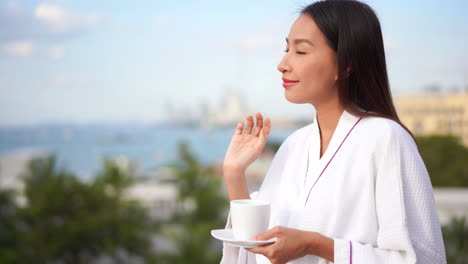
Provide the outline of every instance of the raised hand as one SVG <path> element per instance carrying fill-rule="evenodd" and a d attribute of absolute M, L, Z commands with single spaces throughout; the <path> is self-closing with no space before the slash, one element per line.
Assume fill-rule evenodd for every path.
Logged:
<path fill-rule="evenodd" d="M 265 118 L 265 121 L 260 113 L 256 113 L 256 125 L 254 129 L 253 116 L 246 116 L 247 124 L 244 131 L 244 123 L 242 122 L 237 125 L 236 129 L 226 153 L 224 161 L 224 167 L 244 173 L 248 166 L 256 160 L 261 153 L 266 143 L 271 130 L 271 122 L 269 118 Z"/>

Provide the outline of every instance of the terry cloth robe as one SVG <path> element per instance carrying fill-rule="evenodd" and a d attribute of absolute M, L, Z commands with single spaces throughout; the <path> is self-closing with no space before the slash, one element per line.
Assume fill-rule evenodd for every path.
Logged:
<path fill-rule="evenodd" d="M 282 226 L 317 232 L 334 239 L 334 263 L 341 264 L 389 263 L 394 264 L 411 264 L 446 263 L 445 251 L 430 178 L 412 137 L 404 128 L 394 121 L 385 118 L 373 117 L 359 118 L 344 110 L 324 155 L 320 159 L 320 138 L 318 122 L 314 122 L 297 130 L 287 137 L 275 155 L 260 188 L 253 199 L 266 200 L 271 203 L 271 214 L 269 227 Z M 232 264 L 270 263 L 266 257 L 223 243 L 223 255 L 221 263 Z M 288 263 L 331 263 L 317 256 L 308 255 Z M 229 212 L 225 228 L 232 228 Z"/>

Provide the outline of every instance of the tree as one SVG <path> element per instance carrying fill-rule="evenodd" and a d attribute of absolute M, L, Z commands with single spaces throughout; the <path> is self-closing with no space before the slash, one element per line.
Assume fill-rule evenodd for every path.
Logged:
<path fill-rule="evenodd" d="M 7 263 L 89 263 L 104 256 L 112 258 L 114 263 L 128 263 L 129 259 L 143 260 L 147 263 L 156 263 L 156 256 L 152 255 L 151 239 L 156 227 L 145 209 L 136 201 L 126 199 L 123 195 L 123 191 L 132 183 L 131 173 L 122 169 L 108 159 L 104 162 L 102 170 L 93 182 L 87 183 L 80 181 L 76 176 L 64 169 L 57 168 L 56 160 L 54 156 L 46 158 L 31 160 L 28 170 L 23 176 L 25 186 L 24 193 L 26 204 L 20 207 L 13 203 L 10 192 L 0 191 L 0 218 L 2 222 L 0 226 L 0 254 Z M 11 237 L 16 238 L 12 242 Z"/>
<path fill-rule="evenodd" d="M 443 234 L 446 251 L 447 263 L 452 264 L 459 264 L 468 263 L 468 226 L 465 217 L 459 218 L 452 218 L 451 223 L 446 226 L 442 227 Z"/>
<path fill-rule="evenodd" d="M 175 252 L 166 257 L 167 263 L 219 263 L 221 256 L 220 244 L 211 237 L 210 230 L 225 227 L 227 207 L 228 204 L 226 196 L 222 190 L 221 176 L 215 174 L 214 168 L 202 166 L 191 151 L 186 143 L 181 143 L 178 148 L 179 152 L 179 162 L 174 166 L 177 170 L 175 183 L 178 190 L 178 208 L 168 223 L 167 222 L 165 233 L 174 244 L 176 248 Z"/>
<path fill-rule="evenodd" d="M 418 137 L 417 140 L 418 148 L 428 170 L 433 185 L 439 187 L 468 187 L 468 167 L 466 162 L 468 161 L 468 149 L 461 144 L 459 139 L 453 136 L 429 136 L 427 137 Z"/>
<path fill-rule="evenodd" d="M 14 192 L 4 190 L 0 192 L 0 263 L 18 263 L 16 255 L 16 251 L 17 243 L 16 239 L 18 231 L 16 211 L 16 207 L 14 199 Z"/>

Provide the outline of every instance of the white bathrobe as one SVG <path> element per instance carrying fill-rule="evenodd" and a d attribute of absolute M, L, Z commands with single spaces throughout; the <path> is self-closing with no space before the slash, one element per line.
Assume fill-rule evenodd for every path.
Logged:
<path fill-rule="evenodd" d="M 318 124 L 315 122 L 299 129 L 287 137 L 276 154 L 260 188 L 253 199 L 268 200 L 271 204 L 271 217 L 269 227 L 282 226 L 317 232 L 334 239 L 334 263 L 341 264 L 385 263 L 400 264 L 416 263 L 420 264 L 437 263 L 446 263 L 445 251 L 434 199 L 432 187 L 428 173 L 410 134 L 396 122 L 383 118 L 371 117 L 363 118 L 358 122 L 359 118 L 344 110 L 324 156 L 320 157 L 320 138 Z M 224 243 L 222 263 L 271 263 L 264 256 Z M 308 255 L 288 263 L 330 263 L 316 256 Z M 232 228 L 229 214 L 227 219 L 226 228 Z"/>

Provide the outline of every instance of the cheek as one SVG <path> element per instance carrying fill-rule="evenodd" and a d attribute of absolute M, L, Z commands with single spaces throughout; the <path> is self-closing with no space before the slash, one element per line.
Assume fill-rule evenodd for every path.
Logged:
<path fill-rule="evenodd" d="M 322 65 L 316 61 L 309 61 L 307 62 L 302 64 L 301 67 L 301 81 L 304 85 L 304 87 L 308 90 L 316 91 L 321 87 L 319 86 L 323 86 L 323 76 L 326 71 Z"/>
<path fill-rule="evenodd" d="M 334 69 L 331 63 L 323 59 L 317 59 L 315 60 L 309 60 L 308 62 L 301 65 L 301 88 L 303 96 L 310 102 L 315 102 L 321 98 L 328 97 L 333 90 L 334 82 Z"/>
<path fill-rule="evenodd" d="M 307 84 L 309 86 L 321 86 L 315 89 L 325 89 L 334 84 L 334 80 L 336 72 L 336 67 L 333 62 L 330 61 L 329 58 L 315 58 L 312 60 L 310 60 L 302 65 L 301 70 L 301 76 Z"/>

